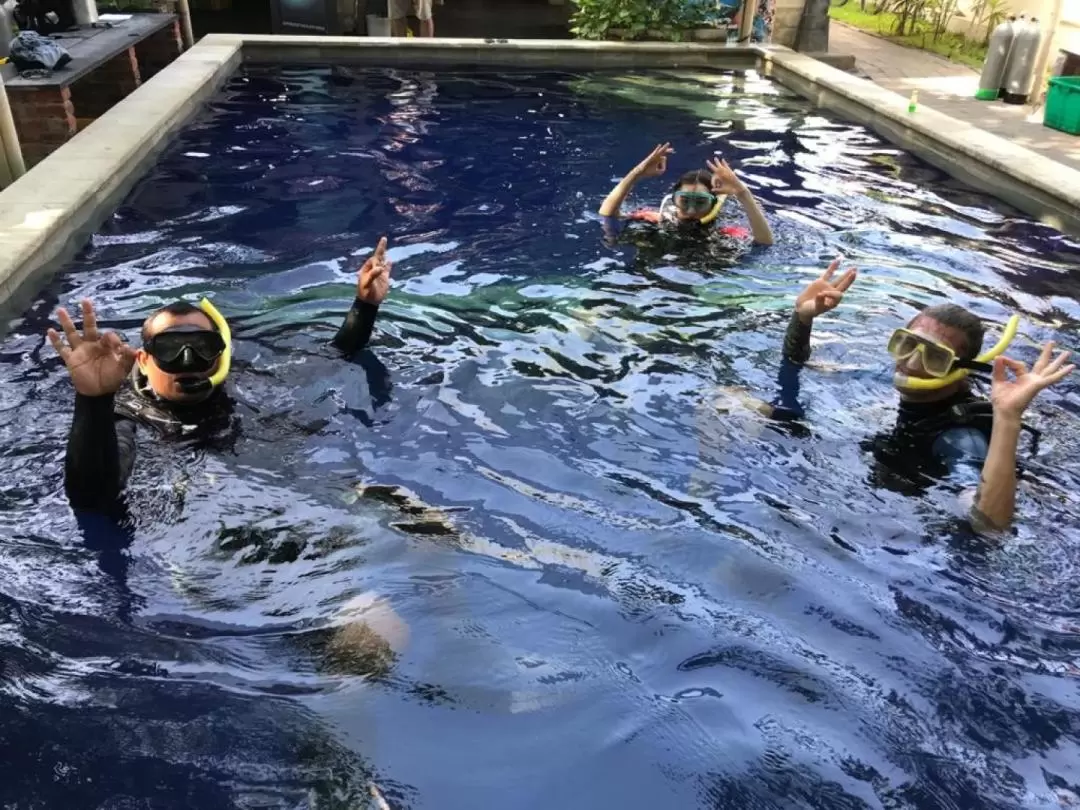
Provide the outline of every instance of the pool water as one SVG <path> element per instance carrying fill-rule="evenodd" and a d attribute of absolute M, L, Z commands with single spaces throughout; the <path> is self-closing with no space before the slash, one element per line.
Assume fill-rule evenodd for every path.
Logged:
<path fill-rule="evenodd" d="M 1029 361 L 1044 339 L 1078 345 L 1080 246 L 751 73 L 556 73 L 247 68 L 176 141 L 76 260 L 41 293 L 3 339 L 0 390 L 5 475 L 0 493 L 0 802 L 6 808 L 986 808 L 1071 806 L 1080 792 L 1080 593 L 1075 586 L 1080 562 L 1080 390 L 1072 379 L 1040 397 L 1030 416 L 1045 434 L 1022 485 L 1016 533 L 988 544 L 964 528 L 960 481 L 889 489 L 859 443 L 891 425 L 894 402 L 883 343 L 922 304 L 955 301 L 1000 326 L 1015 311 L 1025 319 L 1012 355 Z M 170 448 L 144 432 L 124 525 L 71 513 L 62 494 L 62 460 L 74 392 L 43 336 L 56 307 L 91 297 L 106 325 L 135 338 L 144 315 L 163 302 L 206 293 L 231 320 L 238 349 L 231 384 L 243 428 L 233 444 L 212 450 Z M 616 179 L 663 140 L 675 144 L 672 176 L 722 152 L 762 199 L 778 243 L 734 256 L 632 237 L 610 245 L 593 213 Z M 774 394 L 781 341 L 794 295 L 838 253 L 863 271 L 843 306 L 815 326 L 815 367 L 803 372 L 806 430 L 778 432 L 741 402 Z M 326 346 L 351 301 L 356 268 L 382 233 L 390 236 L 395 281 L 370 353 L 344 360 Z M 660 180 L 636 190 L 631 204 L 656 204 L 667 188 Z"/>

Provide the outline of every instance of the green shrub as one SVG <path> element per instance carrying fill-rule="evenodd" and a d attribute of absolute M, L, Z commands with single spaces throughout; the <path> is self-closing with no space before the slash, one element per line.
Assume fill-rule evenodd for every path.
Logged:
<path fill-rule="evenodd" d="M 597 40 L 608 38 L 612 29 L 624 31 L 627 38 L 638 39 L 650 32 L 674 41 L 682 40 L 688 31 L 714 23 L 718 17 L 718 4 L 712 0 L 574 0 L 577 8 L 572 18 L 572 32 L 580 38 Z"/>

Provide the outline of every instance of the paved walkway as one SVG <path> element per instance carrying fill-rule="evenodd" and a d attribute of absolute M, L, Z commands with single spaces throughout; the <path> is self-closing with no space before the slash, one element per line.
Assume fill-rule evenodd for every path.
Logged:
<path fill-rule="evenodd" d="M 856 58 L 856 72 L 907 98 L 915 88 L 919 91 L 919 104 L 977 126 L 1080 171 L 1080 136 L 1072 136 L 1042 126 L 1042 110 L 1034 111 L 1031 107 L 1008 105 L 1001 102 L 980 102 L 973 99 L 979 77 L 974 70 L 931 53 L 899 45 L 834 21 L 830 28 L 830 51 L 840 54 L 850 54 Z"/>

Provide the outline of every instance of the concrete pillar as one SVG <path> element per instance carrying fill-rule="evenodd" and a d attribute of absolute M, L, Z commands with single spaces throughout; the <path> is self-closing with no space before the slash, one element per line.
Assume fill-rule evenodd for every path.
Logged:
<path fill-rule="evenodd" d="M 799 18 L 796 23 L 797 29 L 791 45 L 795 50 L 808 53 L 828 53 L 829 31 L 829 0 L 805 0 L 805 6 L 799 10 Z"/>
<path fill-rule="evenodd" d="M 0 189 L 12 183 L 25 173 L 25 169 L 19 139 L 8 98 L 4 87 L 2 78 L 0 78 L 0 148 Z"/>

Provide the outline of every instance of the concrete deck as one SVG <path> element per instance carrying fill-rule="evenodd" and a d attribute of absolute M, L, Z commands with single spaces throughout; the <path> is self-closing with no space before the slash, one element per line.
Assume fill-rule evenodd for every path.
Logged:
<path fill-rule="evenodd" d="M 912 90 L 918 90 L 920 106 L 968 123 L 1080 171 L 1080 136 L 1072 136 L 1042 126 L 1042 111 L 1028 106 L 1007 105 L 1001 102 L 980 102 L 973 98 L 980 77 L 975 70 L 931 53 L 906 47 L 834 21 L 830 28 L 830 51 L 855 56 L 857 73 L 908 99 Z"/>

